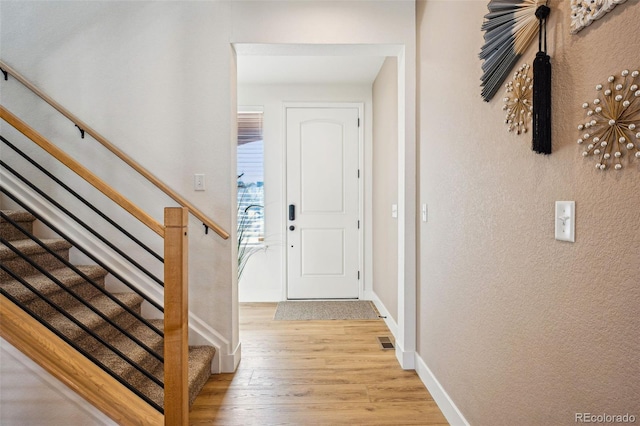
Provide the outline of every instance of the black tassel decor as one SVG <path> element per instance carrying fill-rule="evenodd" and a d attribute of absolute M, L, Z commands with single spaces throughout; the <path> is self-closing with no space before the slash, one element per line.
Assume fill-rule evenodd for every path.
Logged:
<path fill-rule="evenodd" d="M 551 69 L 550 58 L 547 54 L 546 31 L 546 22 L 551 8 L 543 5 L 538 7 L 535 14 L 539 21 L 540 26 L 539 31 L 539 50 L 533 63 L 533 114 L 532 125 L 533 129 L 532 136 L 532 148 L 536 153 L 547 154 L 551 154 L 552 150 L 551 135 Z"/>

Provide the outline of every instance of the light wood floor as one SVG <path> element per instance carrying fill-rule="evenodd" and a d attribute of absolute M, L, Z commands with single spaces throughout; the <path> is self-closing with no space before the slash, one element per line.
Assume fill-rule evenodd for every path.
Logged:
<path fill-rule="evenodd" d="M 394 351 L 380 349 L 376 336 L 391 336 L 383 321 L 273 321 L 276 304 L 240 304 L 240 323 L 242 347 L 242 360 L 236 374 L 213 375 L 193 405 L 190 415 L 190 425 L 266 425 L 283 424 L 298 425 L 339 424 L 362 425 L 447 425 L 446 420 L 415 372 L 402 370 L 396 361 Z"/>

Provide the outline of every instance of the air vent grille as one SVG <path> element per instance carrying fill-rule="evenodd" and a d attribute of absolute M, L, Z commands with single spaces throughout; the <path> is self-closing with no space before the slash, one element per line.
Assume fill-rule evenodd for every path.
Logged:
<path fill-rule="evenodd" d="M 394 344 L 390 338 L 385 336 L 381 337 L 377 337 L 380 347 L 384 350 L 390 350 L 395 349 Z"/>

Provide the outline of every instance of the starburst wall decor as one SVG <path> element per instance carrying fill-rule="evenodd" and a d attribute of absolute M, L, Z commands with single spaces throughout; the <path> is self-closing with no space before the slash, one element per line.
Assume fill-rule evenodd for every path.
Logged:
<path fill-rule="evenodd" d="M 506 83 L 506 96 L 502 99 L 505 103 L 502 110 L 506 111 L 505 123 L 508 127 L 508 132 L 513 132 L 518 135 L 528 132 L 533 110 L 532 101 L 533 80 L 530 74 L 530 65 L 524 63 L 514 74 L 513 80 Z"/>
<path fill-rule="evenodd" d="M 571 0 L 571 18 L 570 33 L 575 34 L 592 23 L 592 22 L 601 18 L 619 4 L 626 2 L 626 0 Z"/>
<path fill-rule="evenodd" d="M 585 132 L 577 141 L 578 145 L 588 144 L 582 154 L 585 157 L 593 156 L 597 158 L 596 169 L 605 170 L 613 163 L 613 168 L 620 171 L 623 167 L 623 161 L 631 162 L 633 157 L 640 161 L 640 106 L 639 71 L 622 70 L 620 77 L 610 76 L 606 84 L 597 84 L 596 89 L 598 96 L 592 103 L 586 102 L 581 106 L 586 110 L 587 121 L 578 125 L 578 131 Z"/>

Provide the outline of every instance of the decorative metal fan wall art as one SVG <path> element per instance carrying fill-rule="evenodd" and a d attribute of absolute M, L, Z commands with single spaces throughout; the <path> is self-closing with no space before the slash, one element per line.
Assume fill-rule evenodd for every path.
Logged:
<path fill-rule="evenodd" d="M 486 32 L 484 36 L 485 42 L 478 57 L 484 60 L 482 66 L 483 74 L 481 80 L 482 96 L 485 101 L 490 101 L 500 88 L 513 67 L 519 60 L 528 47 L 538 34 L 539 23 L 535 13 L 539 6 L 546 5 L 547 0 L 491 0 L 488 5 L 489 12 L 486 17 L 481 29 Z"/>
<path fill-rule="evenodd" d="M 601 18 L 619 4 L 623 3 L 627 0 L 571 0 L 571 18 L 570 33 L 575 34 L 596 20 Z"/>

